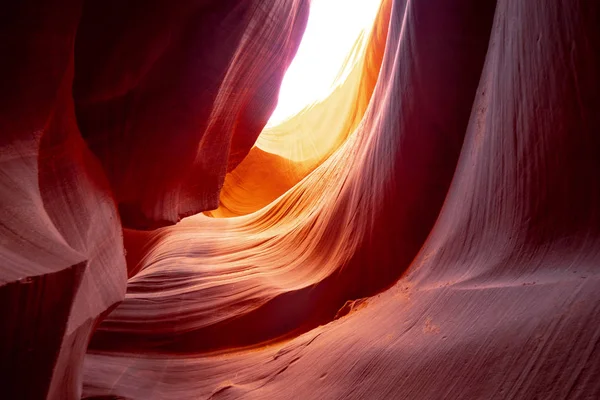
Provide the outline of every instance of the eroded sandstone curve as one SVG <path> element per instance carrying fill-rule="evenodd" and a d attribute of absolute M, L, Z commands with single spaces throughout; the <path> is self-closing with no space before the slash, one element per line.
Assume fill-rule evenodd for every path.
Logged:
<path fill-rule="evenodd" d="M 83 137 L 102 164 L 111 184 L 124 226 L 145 229 L 172 224 L 185 216 L 217 208 L 219 194 L 226 173 L 238 165 L 251 148 L 275 107 L 279 85 L 300 41 L 308 13 L 308 0 L 281 1 L 184 1 L 175 6 L 172 1 L 133 1 L 124 3 L 116 0 L 102 3 L 85 1 L 77 37 L 75 55 L 76 73 L 73 87 L 78 121 Z"/>
<path fill-rule="evenodd" d="M 599 286 L 600 250 L 600 4 L 584 0 L 383 0 L 373 28 L 359 39 L 344 68 L 347 73 L 330 95 L 277 126 L 263 128 L 274 106 L 280 81 L 298 46 L 309 10 L 309 1 L 214 1 L 210 0 L 110 2 L 30 0 L 8 5 L 0 27 L 0 83 L 0 389 L 6 398 L 245 399 L 459 399 L 600 398 L 600 299 Z"/>

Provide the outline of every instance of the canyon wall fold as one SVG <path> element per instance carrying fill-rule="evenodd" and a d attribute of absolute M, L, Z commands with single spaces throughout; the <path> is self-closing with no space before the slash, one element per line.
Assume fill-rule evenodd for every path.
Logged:
<path fill-rule="evenodd" d="M 174 398 L 169 383 L 176 379 L 181 393 L 210 398 L 287 398 L 292 391 L 306 398 L 466 398 L 594 397 L 599 394 L 598 328 L 592 322 L 598 320 L 598 190 L 597 83 L 595 75 L 599 42 L 591 39 L 597 9 L 585 2 L 553 2 L 543 6 L 530 2 L 409 2 L 393 3 L 385 56 L 377 85 L 360 126 L 325 162 L 274 202 L 244 217 L 215 220 L 200 215 L 149 236 L 147 254 L 139 260 L 140 272 L 131 280 L 127 297 L 97 331 L 86 366 L 86 389 L 90 394 L 111 393 L 134 397 L 141 387 L 145 397 Z M 282 335 L 286 325 L 296 338 L 246 350 L 235 348 Z M 138 378 L 142 372 L 160 381 Z M 151 329 L 136 320 L 153 321 Z"/>
<path fill-rule="evenodd" d="M 299 43 L 309 11 L 309 1 L 164 1 L 98 2 L 70 0 L 66 2 L 30 1 L 8 7 L 0 25 L 0 54 L 9 55 L 0 67 L 0 320 L 0 391 L 9 398 L 88 399 L 437 399 L 600 398 L 600 122 L 600 4 L 584 0 L 383 0 L 373 28 L 359 38 L 332 93 L 277 126 L 264 128 L 276 102 L 278 87 Z"/>
<path fill-rule="evenodd" d="M 251 148 L 275 107 L 278 89 L 286 69 L 297 49 L 308 16 L 308 1 L 228 1 L 186 0 L 174 5 L 172 1 L 133 1 L 85 2 L 77 36 L 75 56 L 76 71 L 73 89 L 78 120 L 84 139 L 101 162 L 111 183 L 125 227 L 152 228 L 177 222 L 181 217 L 216 208 L 225 174 L 239 164 Z"/>
<path fill-rule="evenodd" d="M 117 347 L 122 351 L 150 352 L 159 351 L 203 351 L 250 345 L 314 327 L 333 318 L 346 301 L 371 295 L 393 283 L 405 270 L 418 251 L 436 218 L 451 180 L 479 77 L 463 65 L 478 54 L 480 71 L 485 55 L 490 25 L 479 22 L 482 12 L 492 19 L 493 7 L 464 2 L 448 8 L 448 13 L 417 8 L 424 27 L 422 31 L 411 31 L 407 25 L 392 25 L 387 47 L 391 49 L 379 79 L 380 84 L 360 127 L 337 152 L 311 174 L 274 202 L 257 212 L 240 218 L 221 220 L 199 215 L 188 218 L 175 226 L 147 234 L 151 244 L 129 281 L 126 299 L 98 328 L 90 347 L 100 350 Z M 445 83 L 435 67 L 441 63 L 457 75 Z M 442 38 L 433 34 L 441 23 L 450 24 L 449 33 Z M 396 8 L 396 19 L 408 18 L 408 5 Z M 457 27 L 470 17 L 478 19 L 469 29 Z M 400 64 L 395 60 L 403 57 L 410 61 Z M 381 18 L 386 18 L 386 9 L 382 8 Z"/>
<path fill-rule="evenodd" d="M 77 398 L 81 396 L 83 360 L 92 331 L 101 316 L 124 297 L 126 282 L 126 271 L 121 226 L 104 173 L 85 145 L 78 130 L 71 91 L 73 76 L 73 44 L 81 7 L 78 1 L 70 1 L 66 12 L 49 1 L 43 5 L 26 2 L 8 7 L 11 19 L 2 24 L 1 53 L 10 55 L 1 66 L 2 96 L 0 119 L 1 144 L 0 163 L 2 170 L 0 178 L 0 371 L 3 395 L 7 398 Z"/>

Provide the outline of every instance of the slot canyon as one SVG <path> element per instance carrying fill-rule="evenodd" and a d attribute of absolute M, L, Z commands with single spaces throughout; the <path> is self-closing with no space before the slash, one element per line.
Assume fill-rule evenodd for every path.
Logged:
<path fill-rule="evenodd" d="M 177 400 L 214 399 L 600 399 L 600 0 L 19 0 L 2 3 L 0 20 L 0 399 Z M 310 54 L 309 45 L 320 46 L 311 65 L 294 64 Z M 332 31 L 331 45 L 322 32 Z"/>

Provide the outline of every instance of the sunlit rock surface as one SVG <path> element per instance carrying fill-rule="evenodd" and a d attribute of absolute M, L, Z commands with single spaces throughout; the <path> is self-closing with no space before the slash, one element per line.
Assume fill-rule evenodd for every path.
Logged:
<path fill-rule="evenodd" d="M 71 1 L 67 4 L 10 6 L 6 24 L 0 25 L 2 54 L 9 55 L 1 68 L 0 152 L 0 378 L 8 398 L 238 399 L 380 399 L 600 398 L 600 97 L 600 3 L 583 0 L 512 1 L 450 0 L 383 0 L 373 28 L 358 39 L 334 91 L 281 124 L 262 130 L 276 102 L 277 88 L 299 42 L 308 14 L 308 1 L 212 1 L 103 3 Z"/>

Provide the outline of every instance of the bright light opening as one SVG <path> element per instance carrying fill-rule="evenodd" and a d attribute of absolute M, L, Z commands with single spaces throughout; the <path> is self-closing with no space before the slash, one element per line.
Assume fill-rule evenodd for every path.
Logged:
<path fill-rule="evenodd" d="M 297 53 L 286 73 L 282 83 L 277 106 L 268 123 L 267 127 L 279 124 L 300 111 L 307 106 L 326 97 L 339 82 L 337 78 L 346 59 L 361 34 L 370 32 L 382 0 L 312 0 L 309 17 L 306 29 Z"/>

